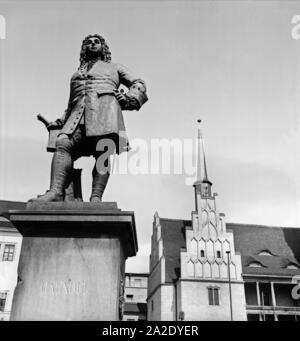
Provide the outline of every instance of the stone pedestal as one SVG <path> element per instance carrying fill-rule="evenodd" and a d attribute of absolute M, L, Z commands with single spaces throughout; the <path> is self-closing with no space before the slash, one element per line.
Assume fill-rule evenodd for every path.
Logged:
<path fill-rule="evenodd" d="M 28 203 L 26 210 L 11 210 L 6 215 L 22 235 L 23 239 L 18 271 L 18 283 L 15 290 L 11 314 L 11 320 L 34 320 L 51 321 L 55 320 L 76 321 L 107 320 L 112 321 L 119 320 L 121 315 L 124 285 L 125 261 L 127 257 L 135 256 L 137 251 L 137 242 L 134 217 L 133 212 L 125 212 L 118 209 L 116 203 L 106 203 L 96 204 L 75 202 L 61 203 Z"/>

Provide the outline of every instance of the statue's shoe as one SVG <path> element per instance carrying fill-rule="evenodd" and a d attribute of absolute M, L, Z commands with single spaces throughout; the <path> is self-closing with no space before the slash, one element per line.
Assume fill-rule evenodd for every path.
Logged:
<path fill-rule="evenodd" d="M 28 201 L 30 202 L 57 202 L 62 201 L 64 200 L 63 195 L 61 195 L 54 190 L 48 190 L 45 194 L 41 195 L 38 195 L 37 198 L 33 198 Z"/>
<path fill-rule="evenodd" d="M 93 203 L 101 203 L 102 201 L 102 199 L 101 198 L 97 196 L 94 196 L 90 198 L 90 202 Z"/>

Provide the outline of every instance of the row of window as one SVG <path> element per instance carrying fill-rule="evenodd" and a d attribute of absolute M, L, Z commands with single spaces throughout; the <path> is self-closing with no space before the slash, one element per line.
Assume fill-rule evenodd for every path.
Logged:
<path fill-rule="evenodd" d="M 200 257 L 204 258 L 205 256 L 205 251 L 204 250 L 200 250 Z M 217 258 L 221 258 L 221 251 L 217 251 Z"/>
<path fill-rule="evenodd" d="M 2 261 L 13 261 L 15 252 L 15 245 L 13 244 L 4 244 L 4 248 L 2 257 Z M 0 250 L 1 248 L 1 243 L 0 245 Z"/>

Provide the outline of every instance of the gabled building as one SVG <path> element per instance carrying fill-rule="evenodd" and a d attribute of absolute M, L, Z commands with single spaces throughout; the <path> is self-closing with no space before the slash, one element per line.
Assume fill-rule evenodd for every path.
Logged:
<path fill-rule="evenodd" d="M 168 219 L 163 219 L 156 213 L 154 217 L 151 254 L 150 259 L 150 271 L 148 285 L 148 320 L 203 320 L 247 320 L 244 284 L 242 276 L 242 267 L 241 256 L 235 249 L 233 232 L 226 230 L 225 215 L 218 212 L 216 197 L 212 192 L 212 182 L 209 181 L 202 137 L 199 126 L 198 131 L 198 168 L 197 180 L 194 184 L 195 200 L 195 209 L 191 215 L 191 221 Z"/>
<path fill-rule="evenodd" d="M 148 284 L 148 320 L 191 320 L 206 321 L 221 320 L 300 321 L 300 228 L 277 227 L 258 225 L 226 223 L 224 214 L 218 212 L 216 197 L 212 192 L 212 182 L 209 180 L 201 132 L 198 128 L 198 169 L 197 180 L 194 184 L 195 200 L 195 209 L 191 215 L 191 220 L 169 219 L 159 217 L 158 212 L 154 214 L 153 231 L 151 242 L 150 269 Z"/>

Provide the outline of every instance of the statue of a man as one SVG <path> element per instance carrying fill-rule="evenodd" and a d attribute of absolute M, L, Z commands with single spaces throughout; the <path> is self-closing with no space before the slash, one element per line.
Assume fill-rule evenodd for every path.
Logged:
<path fill-rule="evenodd" d="M 50 188 L 46 193 L 30 200 L 45 202 L 64 201 L 64 191 L 68 177 L 73 168 L 73 162 L 81 156 L 86 155 L 93 155 L 97 161 L 93 170 L 92 194 L 91 192 L 90 202 L 101 202 L 103 193 L 107 184 L 110 173 L 109 154 L 115 153 L 119 154 L 129 150 L 129 145 L 125 130 L 124 122 L 121 110 L 138 110 L 147 101 L 146 88 L 145 82 L 134 75 L 123 65 L 111 62 L 111 54 L 108 46 L 102 36 L 95 34 L 86 37 L 83 41 L 80 54 L 80 66 L 71 79 L 69 100 L 67 109 L 62 117 L 51 123 L 51 127 L 61 128 L 56 143 L 56 149 L 52 159 Z M 96 148 L 104 138 L 114 142 L 115 149 L 108 151 Z M 127 93 L 119 92 L 120 83 L 129 89 Z M 107 155 L 105 164 L 97 162 L 105 152 Z"/>

